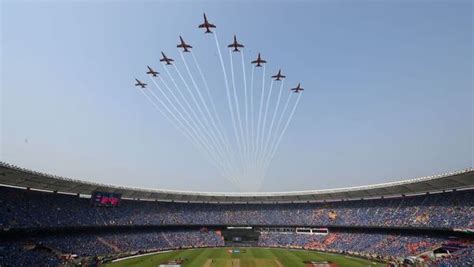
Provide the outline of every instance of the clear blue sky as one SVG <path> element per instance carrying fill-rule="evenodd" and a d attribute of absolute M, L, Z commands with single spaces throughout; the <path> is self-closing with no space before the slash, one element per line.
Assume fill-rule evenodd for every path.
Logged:
<path fill-rule="evenodd" d="M 156 188 L 216 191 L 237 190 L 220 176 L 177 130 L 152 108 L 133 86 L 133 78 L 140 77 L 149 82 L 144 73 L 145 64 L 159 67 L 159 51 L 167 51 L 173 57 L 178 57 L 176 46 L 178 34 L 183 35 L 191 43 L 210 77 L 223 77 L 216 66 L 215 48 L 209 38 L 195 27 L 201 22 L 203 11 L 217 25 L 221 44 L 227 44 L 235 32 L 245 44 L 248 59 L 260 50 L 269 62 L 267 68 L 269 73 L 281 67 L 288 76 L 286 88 L 301 81 L 305 91 L 295 118 L 281 145 L 263 186 L 262 191 L 307 190 L 369 184 L 434 174 L 473 166 L 473 3 L 468 1 L 364 1 L 357 3 L 350 1 L 255 1 L 231 2 L 209 1 L 204 3 L 169 1 L 105 1 L 98 3 L 94 1 L 2 1 L 1 9 L 1 160 L 39 171 L 91 181 Z M 217 94 L 219 103 L 226 99 Z M 220 89 L 215 81 L 212 90 Z"/>

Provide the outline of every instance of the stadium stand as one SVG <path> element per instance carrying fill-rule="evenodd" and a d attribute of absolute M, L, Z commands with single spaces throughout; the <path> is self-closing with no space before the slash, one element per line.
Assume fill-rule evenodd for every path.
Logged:
<path fill-rule="evenodd" d="M 195 203 L 176 203 L 122 200 L 119 208 L 106 209 L 102 207 L 90 207 L 90 199 L 71 195 L 22 190 L 3 187 L 0 191 L 0 212 L 4 215 L 0 219 L 0 227 L 7 228 L 17 228 L 63 226 L 139 225 L 264 225 L 325 226 L 370 226 L 460 228 L 468 228 L 473 226 L 474 220 L 472 209 L 474 202 L 474 195 L 471 190 L 388 199 L 365 200 L 323 203 L 257 204 L 217 204 Z"/>
<path fill-rule="evenodd" d="M 412 255 L 434 266 L 472 266 L 474 243 L 471 235 L 474 222 L 474 171 L 468 170 L 452 174 L 412 180 L 379 186 L 366 187 L 367 194 L 360 198 L 337 198 L 341 196 L 362 195 L 360 187 L 347 191 L 335 190 L 331 198 L 329 191 L 308 191 L 301 197 L 293 193 L 242 195 L 232 194 L 228 196 L 218 194 L 208 202 L 210 193 L 189 193 L 169 191 L 168 198 L 152 190 L 148 193 L 139 190 L 136 195 L 159 196 L 145 200 L 123 198 L 117 207 L 98 207 L 91 204 L 91 193 L 96 190 L 125 194 L 133 188 L 119 188 L 112 186 L 98 186 L 73 180 L 61 190 L 50 190 L 66 183 L 67 179 L 45 175 L 2 164 L 0 170 L 0 203 L 0 226 L 2 238 L 0 242 L 0 266 L 54 266 L 66 262 L 85 261 L 94 263 L 137 253 L 181 248 L 226 246 L 220 230 L 230 226 L 251 226 L 255 229 L 266 227 L 295 229 L 299 227 L 324 227 L 329 229 L 328 234 L 299 234 L 292 230 L 284 232 L 259 231 L 258 246 L 312 249 L 357 255 L 389 262 L 400 262 Z M 236 204 L 231 200 L 240 199 Z M 399 195 L 392 192 L 405 192 Z"/>

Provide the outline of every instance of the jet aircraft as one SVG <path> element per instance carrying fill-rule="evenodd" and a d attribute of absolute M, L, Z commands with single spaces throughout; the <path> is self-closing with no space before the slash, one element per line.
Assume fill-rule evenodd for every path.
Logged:
<path fill-rule="evenodd" d="M 274 75 L 270 77 L 275 79 L 275 81 L 281 81 L 281 79 L 283 79 L 287 77 L 281 74 L 281 69 L 279 69 L 278 73 L 275 75 Z"/>
<path fill-rule="evenodd" d="M 252 64 L 256 64 L 256 67 L 261 67 L 262 65 L 260 64 L 266 63 L 266 61 L 262 59 L 261 60 L 261 56 L 259 52 L 258 55 L 257 59 L 251 62 Z"/>
<path fill-rule="evenodd" d="M 162 57 L 162 59 L 160 59 L 160 62 L 166 62 L 166 65 L 172 65 L 171 61 L 172 63 L 174 60 L 170 58 L 169 58 L 162 52 L 161 51 Z"/>
<path fill-rule="evenodd" d="M 204 23 L 199 25 L 198 27 L 200 28 L 204 28 L 206 29 L 205 33 L 212 33 L 211 28 L 216 28 L 216 26 L 215 25 L 208 22 L 205 12 L 204 14 Z"/>
<path fill-rule="evenodd" d="M 298 83 L 297 87 L 290 89 L 293 91 L 295 92 L 293 93 L 299 93 L 300 91 L 304 91 L 304 89 L 300 87 L 300 83 Z"/>
<path fill-rule="evenodd" d="M 240 51 L 239 48 L 243 48 L 245 46 L 243 45 L 238 43 L 236 37 L 236 35 L 234 35 L 234 42 L 227 46 L 230 48 L 233 48 L 232 52 L 238 52 Z"/>
<path fill-rule="evenodd" d="M 160 72 L 155 71 L 149 66 L 147 66 L 148 70 L 146 73 L 147 74 L 149 74 L 153 76 L 153 77 L 157 77 L 159 73 Z"/>
<path fill-rule="evenodd" d="M 189 52 L 191 51 L 187 48 L 192 48 L 192 46 L 185 43 L 185 42 L 181 36 L 179 36 L 180 40 L 180 44 L 177 45 L 178 48 L 183 48 L 183 52 Z"/>
<path fill-rule="evenodd" d="M 135 86 L 143 88 L 146 88 L 147 84 L 145 83 L 143 83 L 137 79 L 135 79 L 137 83 L 136 82 Z"/>

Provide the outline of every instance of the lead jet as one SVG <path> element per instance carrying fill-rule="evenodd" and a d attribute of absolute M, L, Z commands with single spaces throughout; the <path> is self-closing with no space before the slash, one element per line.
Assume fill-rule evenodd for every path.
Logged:
<path fill-rule="evenodd" d="M 234 35 L 234 42 L 227 46 L 230 48 L 233 48 L 232 52 L 240 52 L 239 48 L 243 48 L 245 46 L 243 45 L 238 43 L 236 37 L 236 35 Z"/>
<path fill-rule="evenodd" d="M 174 61 L 174 60 L 170 58 L 166 57 L 166 55 L 162 52 L 161 51 L 162 57 L 162 59 L 160 59 L 160 62 L 166 62 L 166 65 L 173 65 L 170 63 Z"/>
<path fill-rule="evenodd" d="M 180 44 L 177 45 L 178 48 L 182 48 L 184 49 L 183 52 L 190 52 L 190 50 L 188 50 L 188 48 L 192 48 L 192 46 L 185 43 L 185 42 L 181 36 L 179 36 L 180 40 Z"/>
<path fill-rule="evenodd" d="M 304 89 L 300 87 L 300 83 L 298 83 L 297 87 L 290 89 L 293 91 L 295 92 L 293 93 L 299 93 L 300 91 L 304 91 Z"/>
<path fill-rule="evenodd" d="M 149 71 L 146 72 L 146 74 L 149 74 L 153 76 L 153 77 L 157 77 L 159 73 L 160 72 L 155 71 L 149 66 L 147 66 L 147 67 Z"/>
<path fill-rule="evenodd" d="M 281 69 L 279 69 L 278 73 L 275 75 L 274 75 L 270 77 L 275 79 L 275 81 L 281 81 L 281 79 L 283 79 L 287 77 L 281 74 Z"/>
<path fill-rule="evenodd" d="M 208 22 L 205 12 L 204 15 L 204 23 L 198 26 L 200 28 L 206 28 L 205 34 L 206 33 L 212 33 L 211 28 L 216 28 L 216 26 L 215 25 Z"/>
<path fill-rule="evenodd" d="M 137 79 L 135 79 L 137 83 L 136 82 L 135 86 L 143 88 L 146 88 L 147 84 L 145 83 L 143 83 Z"/>
<path fill-rule="evenodd" d="M 262 65 L 260 64 L 266 63 L 266 61 L 262 59 L 261 60 L 261 56 L 259 52 L 258 55 L 257 59 L 251 62 L 253 64 L 257 63 L 256 64 L 256 67 L 261 67 Z"/>

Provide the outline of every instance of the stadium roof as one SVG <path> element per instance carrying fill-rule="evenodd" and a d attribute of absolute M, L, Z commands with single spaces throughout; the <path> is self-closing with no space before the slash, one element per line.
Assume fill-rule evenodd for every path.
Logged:
<path fill-rule="evenodd" d="M 85 195 L 89 195 L 95 191 L 120 193 L 123 198 L 150 200 L 189 202 L 251 203 L 298 202 L 333 200 L 361 199 L 420 194 L 431 192 L 447 191 L 457 189 L 474 189 L 474 169 L 470 168 L 465 170 L 437 175 L 394 182 L 362 186 L 333 189 L 267 193 L 269 192 L 247 193 L 197 192 L 138 188 L 89 182 L 56 176 L 25 169 L 5 163 L 0 162 L 0 184 L 18 187 Z"/>

